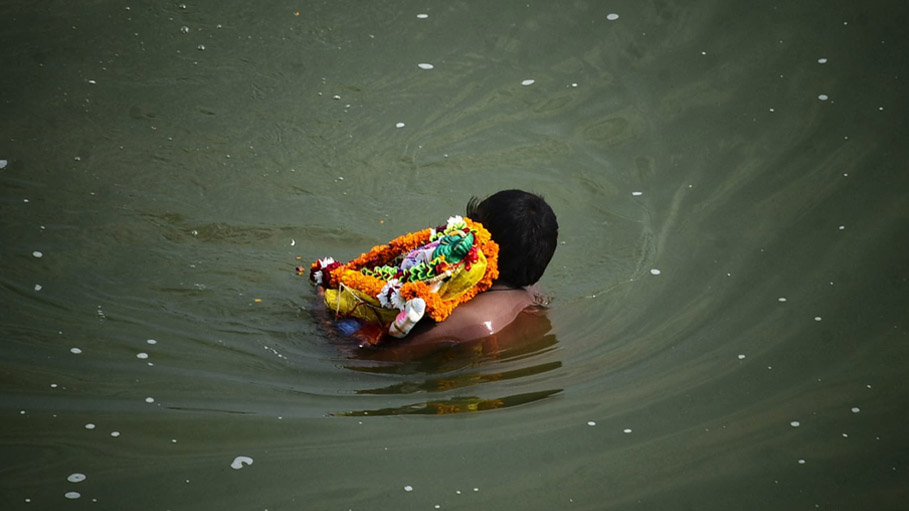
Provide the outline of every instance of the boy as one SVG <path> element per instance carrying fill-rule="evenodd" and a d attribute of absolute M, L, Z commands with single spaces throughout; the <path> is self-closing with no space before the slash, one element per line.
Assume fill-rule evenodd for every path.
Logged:
<path fill-rule="evenodd" d="M 422 320 L 406 338 L 406 344 L 411 345 L 430 343 L 457 343 L 492 336 L 514 321 L 522 311 L 533 305 L 540 305 L 542 300 L 534 284 L 541 278 L 553 255 L 557 244 L 558 226 L 555 214 L 542 197 L 524 191 L 511 189 L 498 192 L 482 201 L 474 197 L 468 202 L 466 216 L 483 224 L 499 247 L 499 276 L 491 288 L 456 308 L 446 320 L 439 323 Z"/>

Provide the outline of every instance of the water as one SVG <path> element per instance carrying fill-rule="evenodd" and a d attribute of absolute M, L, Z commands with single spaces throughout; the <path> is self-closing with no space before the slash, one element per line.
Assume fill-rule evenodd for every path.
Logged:
<path fill-rule="evenodd" d="M 900 509 L 909 498 L 904 427 L 907 417 L 907 176 L 904 7 L 891 3 L 803 2 L 798 6 L 700 1 L 683 7 L 656 2 L 482 3 L 192 2 L 149 6 L 107 2 L 51 6 L 15 1 L 2 6 L 0 186 L 2 377 L 0 381 L 0 499 L 3 509 L 609 509 Z M 495 344 L 477 343 L 443 353 L 364 352 L 324 332 L 312 290 L 292 269 L 321 256 L 349 259 L 371 246 L 462 212 L 466 200 L 516 186 L 544 194 L 559 215 L 561 245 L 541 284 L 554 299 L 548 313 L 517 324 Z"/>

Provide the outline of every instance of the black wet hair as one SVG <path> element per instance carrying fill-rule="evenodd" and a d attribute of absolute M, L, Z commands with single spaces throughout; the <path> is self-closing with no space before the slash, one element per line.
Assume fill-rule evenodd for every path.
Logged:
<path fill-rule="evenodd" d="M 481 201 L 476 197 L 472 197 L 467 204 L 466 213 L 468 217 L 483 224 L 500 248 L 498 262 L 499 276 L 496 282 L 513 287 L 521 287 L 536 283 L 542 276 L 554 253 L 557 244 L 558 226 L 556 216 L 550 207 L 541 196 L 520 190 L 512 189 L 498 192 Z"/>

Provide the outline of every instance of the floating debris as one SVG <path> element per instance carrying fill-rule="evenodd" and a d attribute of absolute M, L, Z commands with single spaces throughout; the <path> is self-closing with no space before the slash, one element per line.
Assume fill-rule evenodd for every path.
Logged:
<path fill-rule="evenodd" d="M 428 14 L 424 13 L 420 13 L 415 16 L 419 19 L 426 19 L 430 16 Z"/>
<path fill-rule="evenodd" d="M 6 160 L 0 160 L 0 169 L 3 169 L 7 167 L 8 163 L 8 161 Z"/>
<path fill-rule="evenodd" d="M 64 494 L 65 498 L 73 500 L 77 499 L 81 497 L 81 495 L 79 492 L 71 491 L 72 492 L 67 492 Z"/>
<path fill-rule="evenodd" d="M 859 413 L 861 411 L 859 407 L 852 407 L 851 410 L 852 413 Z"/>
<path fill-rule="evenodd" d="M 614 21 L 618 19 L 619 19 L 619 14 L 615 13 L 610 13 L 606 15 L 606 19 L 610 21 Z"/>
<path fill-rule="evenodd" d="M 32 252 L 33 257 L 37 258 L 41 258 L 43 257 L 43 253 L 41 251 L 37 251 L 37 250 Z"/>
<path fill-rule="evenodd" d="M 136 355 L 137 358 L 142 359 L 146 359 L 149 357 L 148 353 L 142 352 Z"/>
<path fill-rule="evenodd" d="M 403 488 L 405 492 L 411 492 L 413 491 L 413 487 L 410 485 L 405 485 Z"/>
<path fill-rule="evenodd" d="M 643 192 L 639 191 L 633 191 L 632 194 L 632 196 L 639 196 L 643 195 Z"/>
<path fill-rule="evenodd" d="M 67 478 L 68 481 L 74 483 L 78 483 L 83 481 L 86 479 L 86 475 L 81 473 L 71 473 Z"/>
<path fill-rule="evenodd" d="M 239 470 L 249 465 L 253 464 L 253 458 L 246 456 L 236 456 L 230 465 L 234 470 Z"/>
<path fill-rule="evenodd" d="M 739 354 L 738 357 L 739 360 L 742 360 L 746 358 L 746 355 L 744 354 Z"/>
<path fill-rule="evenodd" d="M 401 122 L 397 122 L 395 126 L 397 128 L 401 128 L 405 127 L 405 123 Z"/>
<path fill-rule="evenodd" d="M 81 349 L 77 347 L 74 347 L 70 349 L 71 353 L 76 354 L 81 354 L 82 352 L 82 350 Z"/>
<path fill-rule="evenodd" d="M 588 421 L 587 424 L 589 426 L 595 426 L 596 424 L 596 422 L 594 421 Z"/>
<path fill-rule="evenodd" d="M 796 428 L 800 426 L 800 422 L 798 421 L 791 421 L 790 424 L 792 427 Z"/>
<path fill-rule="evenodd" d="M 828 60 L 829 59 L 821 57 L 823 58 L 820 58 L 816 61 L 820 64 L 824 64 L 828 62 Z"/>
<path fill-rule="evenodd" d="M 522 87 L 523 86 L 527 86 L 531 85 L 535 83 L 535 80 L 531 79 L 526 79 L 521 82 Z"/>
<path fill-rule="evenodd" d="M 655 276 L 659 275 L 661 274 L 661 270 L 654 268 L 650 270 L 650 273 Z"/>
<path fill-rule="evenodd" d="M 435 67 L 431 64 L 427 63 L 420 63 L 419 62 L 418 67 L 425 70 L 430 70 L 434 68 Z"/>
<path fill-rule="evenodd" d="M 820 94 L 819 96 L 818 94 L 818 99 L 822 101 L 827 101 L 829 98 L 829 96 L 825 94 Z"/>
<path fill-rule="evenodd" d="M 145 400 L 146 403 L 154 403 L 155 401 L 156 400 L 152 397 L 146 397 Z"/>
<path fill-rule="evenodd" d="M 625 428 L 623 431 L 623 433 L 628 434 L 632 433 L 632 429 L 630 428 Z"/>

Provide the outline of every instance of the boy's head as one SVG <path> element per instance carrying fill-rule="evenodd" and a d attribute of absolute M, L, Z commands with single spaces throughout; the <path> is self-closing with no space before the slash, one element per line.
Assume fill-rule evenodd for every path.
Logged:
<path fill-rule="evenodd" d="M 558 226 L 556 216 L 548 204 L 540 196 L 519 190 L 503 190 L 481 201 L 473 196 L 468 203 L 466 212 L 468 217 L 483 224 L 500 248 L 498 261 L 499 275 L 497 282 L 516 287 L 526 286 L 537 282 L 543 274 L 554 253 L 557 244 Z"/>

